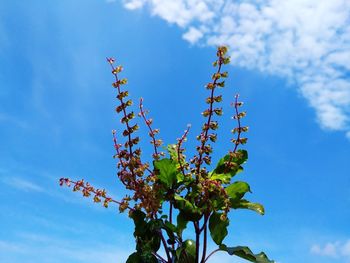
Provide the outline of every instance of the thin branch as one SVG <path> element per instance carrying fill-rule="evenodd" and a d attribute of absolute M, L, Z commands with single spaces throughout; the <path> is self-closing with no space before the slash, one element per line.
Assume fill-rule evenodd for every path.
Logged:
<path fill-rule="evenodd" d="M 182 152 L 181 147 L 182 143 L 184 142 L 191 127 L 191 125 L 188 125 L 187 128 L 184 133 L 180 139 L 178 139 L 177 148 L 178 164 L 179 162 L 180 170 L 181 170 L 183 175 L 185 176 L 185 171 L 184 167 L 182 163 L 182 161 L 181 154 L 182 156 L 181 150 Z"/>
<path fill-rule="evenodd" d="M 117 143 L 116 132 L 114 129 L 112 132 L 113 137 L 113 141 L 115 149 L 117 154 L 116 156 L 118 157 L 120 165 L 122 166 L 124 172 L 125 170 L 126 172 L 126 166 L 127 166 L 123 160 L 120 156 L 120 144 Z M 123 185 L 127 186 L 128 184 L 124 181 L 122 177 L 119 177 L 121 182 L 123 183 Z"/>
<path fill-rule="evenodd" d="M 238 147 L 240 141 L 241 131 L 242 133 L 241 123 L 239 115 L 238 106 L 238 102 L 239 94 L 236 94 L 235 99 L 235 101 L 234 106 L 236 115 L 235 115 L 237 119 L 238 127 L 237 127 L 238 129 L 237 134 L 237 138 L 233 152 L 235 153 Z"/>
<path fill-rule="evenodd" d="M 203 225 L 201 229 L 200 230 L 201 233 L 204 229 L 210 216 L 210 212 L 208 215 L 209 216 L 205 216 Z"/>
<path fill-rule="evenodd" d="M 197 221 L 198 222 L 194 222 L 194 225 L 196 237 L 196 248 L 195 263 L 198 263 L 199 261 L 199 257 L 200 241 L 200 235 L 199 222 Z"/>
<path fill-rule="evenodd" d="M 155 252 L 152 252 L 152 254 L 158 258 L 158 259 L 162 261 L 162 263 L 167 263 L 167 261 L 165 259 Z"/>
<path fill-rule="evenodd" d="M 205 260 L 204 262 L 208 262 L 206 261 L 214 254 L 219 251 L 221 250 L 219 249 L 215 249 L 217 250 L 212 251 Z"/>
<path fill-rule="evenodd" d="M 208 134 L 210 126 L 212 116 L 213 116 L 214 93 L 217 83 L 218 77 L 215 77 L 213 82 L 211 84 L 210 82 L 211 88 L 210 100 L 209 113 L 207 121 L 207 122 L 204 126 L 204 133 L 203 135 L 203 130 L 200 136 L 201 144 L 199 152 L 199 156 L 196 165 L 196 171 L 197 177 L 196 181 L 198 184 L 198 178 L 200 173 L 200 169 L 202 162 L 203 154 L 205 145 L 208 139 Z M 218 67 L 217 71 L 215 75 L 219 74 L 221 72 L 221 68 L 223 64 L 223 58 L 220 54 L 218 61 Z"/>
<path fill-rule="evenodd" d="M 173 210 L 173 205 L 171 201 L 170 201 L 169 216 L 169 220 L 170 224 L 172 224 L 172 220 Z M 172 247 L 173 251 L 175 249 L 175 245 L 173 242 Z"/>
<path fill-rule="evenodd" d="M 143 98 L 140 98 L 139 108 L 140 110 L 140 114 L 149 130 L 149 135 L 151 138 L 151 143 L 153 144 L 154 148 L 154 154 L 153 156 L 157 159 L 158 159 L 160 154 L 158 152 L 157 148 L 158 146 L 159 148 L 161 140 L 156 140 L 155 137 L 156 131 L 159 132 L 159 130 L 153 130 L 151 126 L 152 120 L 150 119 L 147 120 L 146 115 L 146 113 L 143 108 Z"/>
<path fill-rule="evenodd" d="M 129 120 L 128 120 L 126 111 L 125 107 L 122 107 L 123 115 L 123 116 L 125 119 L 125 123 L 128 131 L 129 131 L 128 135 L 129 147 L 129 151 L 130 157 L 133 157 L 132 142 L 131 135 L 130 130 L 131 132 L 131 128 L 129 124 Z M 119 95 L 121 94 L 120 83 L 117 73 L 114 73 L 116 69 L 113 64 L 114 63 L 110 63 L 108 59 L 107 59 L 112 69 L 112 74 L 114 75 L 116 82 L 115 80 L 116 85 L 115 86 L 117 89 Z M 119 97 L 118 99 L 123 106 L 125 105 L 124 101 L 122 97 Z M 132 171 L 131 171 L 132 173 L 134 172 Z"/>
<path fill-rule="evenodd" d="M 207 248 L 207 224 L 209 216 L 210 215 L 206 215 L 205 218 L 203 225 L 201 229 L 201 231 L 204 227 L 203 240 L 203 245 L 202 258 L 201 263 L 204 263 L 205 261 L 206 252 Z"/>
<path fill-rule="evenodd" d="M 228 161 L 226 166 L 226 170 L 229 168 L 233 160 L 235 154 L 237 150 L 239 145 L 243 143 L 243 138 L 241 138 L 241 133 L 247 131 L 248 128 L 246 127 L 242 127 L 241 122 L 241 118 L 245 116 L 245 113 L 243 112 L 240 113 L 238 109 L 238 107 L 242 105 L 242 102 L 238 102 L 239 94 L 236 94 L 235 97 L 235 102 L 231 104 L 233 105 L 235 110 L 235 114 L 232 118 L 237 120 L 237 127 L 232 130 L 232 131 L 234 134 L 237 130 L 237 139 L 233 139 L 230 141 L 234 142 L 235 146 L 234 147 L 233 152 L 229 152 L 231 153 Z"/>
<path fill-rule="evenodd" d="M 162 230 L 159 231 L 162 242 L 163 245 L 167 256 L 168 262 L 171 262 L 171 258 L 168 247 L 167 248 L 167 244 L 162 232 Z"/>
<path fill-rule="evenodd" d="M 112 202 L 117 204 L 120 205 L 124 205 L 123 202 L 118 201 L 113 199 L 113 198 L 107 196 L 105 190 L 96 189 L 87 183 L 86 182 L 85 184 L 83 180 L 77 181 L 73 181 L 68 178 L 62 178 L 60 179 L 60 183 L 61 187 L 64 184 L 69 187 L 70 187 L 72 183 L 74 186 L 73 191 L 82 191 L 85 197 L 90 197 L 91 193 L 95 194 L 95 197 L 100 197 L 104 199 L 104 206 L 108 208 L 108 203 Z M 132 211 L 135 211 L 135 209 L 129 206 L 126 206 L 126 208 Z M 94 201 L 97 202 L 101 202 L 99 201 Z M 80 189 L 82 188 L 83 190 Z"/>

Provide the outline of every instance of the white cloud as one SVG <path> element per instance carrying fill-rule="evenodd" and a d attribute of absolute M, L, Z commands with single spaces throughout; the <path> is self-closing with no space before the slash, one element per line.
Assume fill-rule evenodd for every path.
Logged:
<path fill-rule="evenodd" d="M 337 250 L 337 246 L 339 246 L 335 243 L 336 244 L 331 243 L 327 243 L 324 247 L 320 247 L 320 245 L 314 245 L 311 247 L 311 251 L 313 254 L 325 256 L 334 257 L 338 257 Z"/>
<path fill-rule="evenodd" d="M 193 27 L 190 27 L 188 31 L 184 34 L 183 33 L 183 38 L 192 44 L 196 43 L 201 37 L 202 39 L 203 33 L 201 31 Z"/>
<path fill-rule="evenodd" d="M 350 132 L 349 130 L 346 134 L 346 136 L 350 141 Z"/>
<path fill-rule="evenodd" d="M 342 246 L 341 251 L 341 252 L 344 256 L 348 256 L 350 259 L 350 240 L 349 240 Z"/>
<path fill-rule="evenodd" d="M 316 111 L 317 120 L 322 128 L 331 130 L 344 131 L 350 131 L 350 62 L 350 0 L 291 0 L 287 1 L 273 0 L 246 1 L 219 0 L 124 0 L 124 6 L 130 9 L 135 9 L 147 6 L 152 15 L 158 16 L 170 23 L 176 24 L 185 30 L 183 38 L 192 44 L 197 43 L 213 46 L 225 44 L 231 47 L 232 64 L 250 69 L 256 69 L 269 74 L 284 77 L 299 87 L 298 91 Z"/>
<path fill-rule="evenodd" d="M 133 10 L 141 8 L 143 6 L 144 2 L 143 0 L 131 0 L 129 1 L 124 1 L 124 6 L 128 9 Z M 114 0 L 107 0 L 110 1 L 116 1 Z"/>
<path fill-rule="evenodd" d="M 2 182 L 16 189 L 28 192 L 44 192 L 44 190 L 43 188 L 32 181 L 27 181 L 29 180 L 18 177 L 5 177 L 1 179 Z"/>
<path fill-rule="evenodd" d="M 322 256 L 334 258 L 343 258 L 349 260 L 350 260 L 350 240 L 349 240 L 345 242 L 335 241 L 337 242 L 330 242 L 323 245 L 317 244 L 312 245 L 310 251 L 312 254 Z"/>

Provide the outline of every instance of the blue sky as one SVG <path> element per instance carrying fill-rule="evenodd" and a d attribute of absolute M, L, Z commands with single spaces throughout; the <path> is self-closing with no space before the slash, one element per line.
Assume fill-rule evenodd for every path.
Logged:
<path fill-rule="evenodd" d="M 165 143 L 174 143 L 189 123 L 193 125 L 187 146 L 194 149 L 202 120 L 200 113 L 205 107 L 206 90 L 204 86 L 211 76 L 216 44 L 228 44 L 232 53 L 233 63 L 227 67 L 230 77 L 224 90 L 224 114 L 214 155 L 216 160 L 229 149 L 230 129 L 235 125 L 230 118 L 233 110 L 228 106 L 236 93 L 240 93 L 248 114 L 244 124 L 250 126 L 248 146 L 249 160 L 239 179 L 248 181 L 253 191 L 249 199 L 265 204 L 266 215 L 262 217 L 247 211 L 232 212 L 230 234 L 225 243 L 236 245 L 248 245 L 256 252 L 263 250 L 280 263 L 345 263 L 350 262 L 350 190 L 349 167 L 350 146 L 349 137 L 350 82 L 349 73 L 350 47 L 350 4 L 346 1 L 272 1 L 153 1 L 141 0 L 123 1 L 99 0 L 5 1 L 0 2 L 0 224 L 0 263 L 102 262 L 123 262 L 134 249 L 132 222 L 115 207 L 105 209 L 58 185 L 58 178 L 85 179 L 97 187 L 105 188 L 117 199 L 125 193 L 117 181 L 111 130 L 122 129 L 115 111 L 115 92 L 111 86 L 112 78 L 104 57 L 113 56 L 125 67 L 123 75 L 129 79 L 128 89 L 136 102 L 142 95 L 145 107 L 149 109 Z M 240 262 L 219 253 L 213 262 Z M 145 136 L 142 144 L 149 149 L 144 151 L 145 157 L 152 153 Z"/>

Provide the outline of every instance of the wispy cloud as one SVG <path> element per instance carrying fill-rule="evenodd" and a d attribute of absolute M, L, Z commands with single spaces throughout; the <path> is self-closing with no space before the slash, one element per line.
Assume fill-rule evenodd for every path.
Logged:
<path fill-rule="evenodd" d="M 21 246 L 18 246 L 20 245 L 14 243 L 1 240 L 0 241 L 0 251 L 14 252 L 18 252 L 21 251 Z"/>
<path fill-rule="evenodd" d="M 4 177 L 2 178 L 1 179 L 2 183 L 6 184 L 16 189 L 28 192 L 44 192 L 44 189 L 40 186 L 34 182 L 20 177 Z"/>
<path fill-rule="evenodd" d="M 349 130 L 346 134 L 346 136 L 350 141 L 350 132 Z"/>
<path fill-rule="evenodd" d="M 349 263 L 350 261 L 350 240 L 345 241 L 347 242 L 342 242 L 338 241 L 334 242 L 330 242 L 323 245 L 317 244 L 312 245 L 310 251 L 312 254 L 322 256 L 334 258 L 340 258 L 348 260 Z"/>
<path fill-rule="evenodd" d="M 42 263 L 61 262 L 72 262 L 76 263 L 80 262 L 89 263 L 102 263 L 125 262 L 130 254 L 134 251 L 134 247 L 131 246 L 127 247 L 121 244 L 108 245 L 100 243 L 93 243 L 89 242 L 85 243 L 82 241 L 77 242 L 70 239 L 65 239 L 38 234 L 28 233 L 22 233 L 20 241 L 13 242 L 0 240 L 0 260 L 3 259 L 11 258 L 11 263 L 23 262 L 20 257 L 23 256 L 30 260 L 25 262 L 37 262 L 38 258 Z M 228 263 L 233 261 L 232 257 L 223 252 L 219 252 L 211 257 L 211 263 Z M 234 257 L 235 262 L 240 263 L 244 263 L 246 261 L 237 257 Z M 134 244 L 131 240 L 125 243 Z M 55 255 L 53 260 L 51 255 Z"/>
<path fill-rule="evenodd" d="M 183 38 L 193 44 L 198 43 L 213 46 L 225 43 L 231 47 L 232 64 L 250 69 L 256 69 L 262 72 L 283 77 L 298 87 L 298 91 L 316 111 L 317 120 L 322 128 L 330 130 L 344 131 L 348 132 L 350 128 L 350 82 L 349 78 L 350 68 L 350 2 L 346 0 L 294 0 L 284 1 L 274 0 L 244 1 L 222 0 L 123 0 L 124 6 L 128 9 L 132 10 L 144 7 L 151 11 L 152 15 L 161 17 L 168 22 L 178 25 L 185 31 Z"/>
<path fill-rule="evenodd" d="M 25 129 L 29 127 L 29 125 L 24 121 L 7 113 L 0 113 L 0 124 L 3 123 L 14 125 L 20 128 Z"/>
<path fill-rule="evenodd" d="M 101 243 L 84 243 L 83 241 L 75 242 L 70 239 L 65 239 L 48 236 L 37 234 L 29 234 L 24 234 L 19 241 L 12 241 L 0 240 L 0 262 L 7 262 L 9 258 L 11 263 L 23 262 L 23 257 L 25 257 L 27 262 L 40 262 L 44 263 L 59 262 L 77 262 L 92 263 L 99 262 L 104 263 L 121 262 L 125 262 L 128 255 L 132 252 L 132 248 L 121 247 L 120 244 L 108 245 Z M 53 258 L 52 255 L 56 255 Z"/>
<path fill-rule="evenodd" d="M 183 33 L 183 38 L 192 44 L 196 43 L 199 39 L 203 37 L 203 33 L 199 30 L 193 27 L 190 27 L 188 31 L 184 34 Z"/>

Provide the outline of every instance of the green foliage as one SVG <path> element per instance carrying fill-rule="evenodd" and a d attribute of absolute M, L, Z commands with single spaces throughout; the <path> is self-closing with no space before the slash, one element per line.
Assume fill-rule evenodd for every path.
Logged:
<path fill-rule="evenodd" d="M 248 260 L 252 262 L 259 263 L 273 263 L 274 261 L 268 259 L 268 258 L 265 253 L 261 252 L 258 254 L 253 254 L 252 252 L 248 247 L 244 246 L 228 247 L 226 245 L 222 245 L 218 248 L 220 248 L 220 250 L 225 251 L 230 255 L 235 255 L 244 259 Z"/>
<path fill-rule="evenodd" d="M 243 171 L 243 167 L 241 165 L 246 162 L 248 158 L 248 154 L 246 150 L 238 150 L 237 152 L 233 154 L 233 153 L 225 155 L 224 157 L 220 159 L 215 169 L 213 170 L 212 175 L 214 176 L 223 175 L 230 176 L 230 178 L 234 177 L 239 172 Z M 228 167 L 227 168 L 227 163 L 230 159 L 231 161 L 232 166 Z"/>
<path fill-rule="evenodd" d="M 258 203 L 253 203 L 243 199 L 238 201 L 230 200 L 231 204 L 231 207 L 235 209 L 247 209 L 252 210 L 262 215 L 266 214 L 265 213 L 264 206 Z"/>
<path fill-rule="evenodd" d="M 229 63 L 226 47 L 218 47 L 217 58 L 213 64 L 216 70 L 206 87 L 211 95 L 205 100 L 209 107 L 201 113 L 205 119 L 201 132 L 196 138 L 199 144 L 196 148 L 197 152 L 195 156 L 188 160 L 184 154 L 186 149 L 182 146 L 187 139 L 190 126 L 178 140 L 176 144 L 171 144 L 164 148 L 168 151 L 168 157 L 158 149 L 162 146 L 162 140 L 158 139 L 159 129 L 152 129 L 153 120 L 145 115 L 149 112 L 143 109 L 143 100 L 140 99 L 139 114 L 147 127 L 153 148 L 153 167 L 141 159 L 141 149 L 136 147 L 140 140 L 134 133 L 140 128 L 134 123 L 135 113 L 128 108 L 132 105 L 132 100 L 128 99 L 129 92 L 121 89 L 127 83 L 127 79 L 119 79 L 119 73 L 123 70 L 122 66 L 114 66 L 114 59 L 108 59 L 115 81 L 112 85 L 116 90 L 119 103 L 115 110 L 122 115 L 121 120 L 125 128 L 120 134 L 125 138 L 121 144 L 117 138 L 117 132 L 113 130 L 113 137 L 116 153 L 114 157 L 118 160 L 118 177 L 122 183 L 131 194 L 118 201 L 108 196 L 105 190 L 96 189 L 82 180 L 75 182 L 65 177 L 60 180 L 61 185 L 74 185 L 73 191 L 82 191 L 84 196 L 94 195 L 94 202 L 102 202 L 106 208 L 111 203 L 118 203 L 120 212 L 128 211 L 135 226 L 134 235 L 136 243 L 135 252 L 129 256 L 126 263 L 207 263 L 211 255 L 217 251 L 223 251 L 255 263 L 272 263 L 264 253 L 255 254 L 247 247 L 240 246 L 234 247 L 228 247 L 222 243 L 229 232 L 229 222 L 228 213 L 234 209 L 249 209 L 263 215 L 265 210 L 262 205 L 243 199 L 251 190 L 247 182 L 233 180 L 236 175 L 243 170 L 243 166 L 248 159 L 248 151 L 237 148 L 247 142 L 247 138 L 242 137 L 248 128 L 241 125 L 241 120 L 245 117 L 246 113 L 239 110 L 243 103 L 238 100 L 238 95 L 235 96 L 233 117 L 237 122 L 237 126 L 232 131 L 234 137 L 231 141 L 233 145 L 232 149 L 227 153 L 212 167 L 212 144 L 216 142 L 217 136 L 215 132 L 219 127 L 218 121 L 214 118 L 223 115 L 222 108 L 215 105 L 222 101 L 222 95 L 216 95 L 218 89 L 225 86 L 224 78 L 228 76 L 228 72 L 222 72 L 222 66 Z M 207 254 L 208 230 L 211 238 L 218 247 L 214 252 Z M 194 227 L 195 239 L 183 240 L 183 234 L 190 226 Z M 159 254 L 160 249 L 165 252 L 165 256 Z M 202 247 L 200 239 L 204 236 Z"/>
<path fill-rule="evenodd" d="M 223 240 L 227 236 L 228 232 L 227 228 L 229 224 L 229 219 L 227 218 L 223 220 L 222 221 L 222 217 L 223 213 L 213 212 L 209 220 L 209 226 L 210 234 L 213 240 L 217 245 L 221 245 Z"/>
<path fill-rule="evenodd" d="M 162 159 L 154 161 L 154 170 L 158 180 L 160 180 L 166 187 L 170 189 L 174 187 L 177 182 L 177 174 L 179 174 L 175 161 L 172 160 L 167 158 Z"/>

